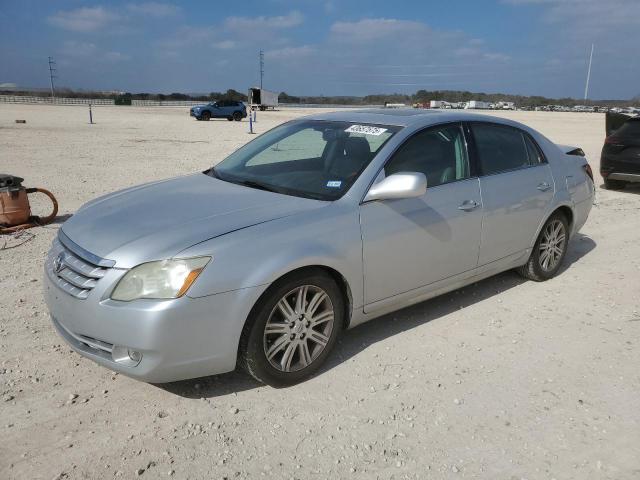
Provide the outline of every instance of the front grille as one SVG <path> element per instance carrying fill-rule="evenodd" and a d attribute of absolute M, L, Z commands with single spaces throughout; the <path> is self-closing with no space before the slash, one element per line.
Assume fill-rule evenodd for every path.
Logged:
<path fill-rule="evenodd" d="M 69 294 L 79 299 L 86 299 L 92 289 L 96 286 L 98 281 L 105 276 L 109 268 L 92 263 L 82 258 L 56 237 L 49 253 L 45 264 L 45 268 L 51 280 L 60 288 Z"/>

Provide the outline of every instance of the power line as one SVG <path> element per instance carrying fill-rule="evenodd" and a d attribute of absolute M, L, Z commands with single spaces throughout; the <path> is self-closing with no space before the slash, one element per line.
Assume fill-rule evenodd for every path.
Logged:
<path fill-rule="evenodd" d="M 53 73 L 57 71 L 56 70 L 55 66 L 56 64 L 53 58 L 54 57 L 48 56 L 48 60 L 50 75 L 50 76 L 51 98 L 55 97 L 54 88 L 54 78 L 58 77 Z"/>
<path fill-rule="evenodd" d="M 264 54 L 263 50 L 260 50 L 259 54 L 260 74 L 260 89 L 264 88 L 263 87 L 264 66 Z"/>

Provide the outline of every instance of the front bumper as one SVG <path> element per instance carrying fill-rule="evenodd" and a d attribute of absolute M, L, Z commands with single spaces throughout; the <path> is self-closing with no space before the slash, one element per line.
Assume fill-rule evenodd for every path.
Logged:
<path fill-rule="evenodd" d="M 129 302 L 119 302 L 108 299 L 101 299 L 101 292 L 93 290 L 85 301 L 73 297 L 53 283 L 49 273 L 45 270 L 44 281 L 44 296 L 56 330 L 76 352 L 110 369 L 143 381 L 161 383 L 228 372 L 235 368 L 239 339 L 246 319 L 252 306 L 264 290 L 260 287 L 249 288 L 198 298 L 183 297 L 173 300 L 140 300 Z M 116 346 L 120 352 L 130 350 L 143 354 L 137 366 L 131 361 L 116 361 L 111 353 Z"/>

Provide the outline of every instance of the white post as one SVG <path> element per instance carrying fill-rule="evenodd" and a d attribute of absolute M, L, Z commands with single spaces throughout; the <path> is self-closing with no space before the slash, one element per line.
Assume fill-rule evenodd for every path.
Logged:
<path fill-rule="evenodd" d="M 584 95 L 584 100 L 586 101 L 588 97 L 588 93 L 590 80 L 591 71 L 593 55 L 594 51 L 594 44 L 592 44 L 591 51 L 589 59 L 589 63 L 587 76 Z"/>

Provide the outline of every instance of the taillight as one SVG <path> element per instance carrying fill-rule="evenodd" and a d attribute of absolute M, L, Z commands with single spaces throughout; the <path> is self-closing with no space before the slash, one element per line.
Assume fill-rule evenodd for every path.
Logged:
<path fill-rule="evenodd" d="M 618 144 L 620 143 L 620 139 L 618 137 L 612 136 L 607 136 L 604 143 L 607 144 Z"/>
<path fill-rule="evenodd" d="M 585 172 L 594 183 L 594 178 L 592 170 L 589 164 L 587 162 L 584 166 L 583 164 L 583 168 Z"/>

